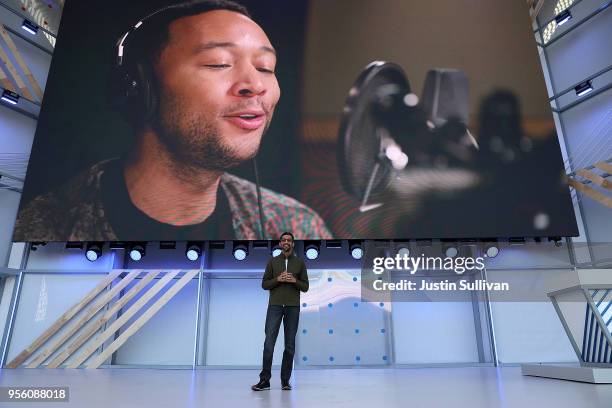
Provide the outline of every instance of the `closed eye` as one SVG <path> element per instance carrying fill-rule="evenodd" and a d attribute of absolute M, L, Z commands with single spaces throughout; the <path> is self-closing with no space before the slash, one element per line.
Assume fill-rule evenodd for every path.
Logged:
<path fill-rule="evenodd" d="M 214 69 L 221 69 L 230 67 L 230 65 L 228 64 L 208 64 L 203 66 Z"/>
<path fill-rule="evenodd" d="M 257 68 L 258 71 L 265 73 L 273 74 L 275 73 L 274 70 L 265 68 Z"/>

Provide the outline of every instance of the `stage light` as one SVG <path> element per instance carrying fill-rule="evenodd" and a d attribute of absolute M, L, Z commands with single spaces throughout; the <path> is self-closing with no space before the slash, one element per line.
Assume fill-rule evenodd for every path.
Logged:
<path fill-rule="evenodd" d="M 129 254 L 130 258 L 134 261 L 140 261 L 145 255 L 145 245 L 141 244 L 135 244 L 130 247 Z"/>
<path fill-rule="evenodd" d="M 555 16 L 555 21 L 559 27 L 560 26 L 561 26 L 572 18 L 571 12 L 566 9 L 561 12 Z"/>
<path fill-rule="evenodd" d="M 233 253 L 234 258 L 239 261 L 243 261 L 248 255 L 248 246 L 243 243 L 236 243 L 238 244 L 234 244 Z"/>
<path fill-rule="evenodd" d="M 193 261 L 194 261 L 198 260 L 202 253 L 202 249 L 201 244 L 194 242 L 188 242 L 186 247 L 186 251 L 185 254 L 188 260 Z"/>
<path fill-rule="evenodd" d="M 17 105 L 20 95 L 7 89 L 4 89 L 4 90 L 1 97 L 0 98 L 1 100 L 13 105 Z"/>
<path fill-rule="evenodd" d="M 577 96 L 579 97 L 585 95 L 589 93 L 594 90 L 593 89 L 592 84 L 590 80 L 588 80 L 578 85 L 574 88 Z"/>
<path fill-rule="evenodd" d="M 410 255 L 410 251 L 408 247 L 406 246 L 402 246 L 398 248 L 397 252 L 401 257 L 408 256 Z"/>
<path fill-rule="evenodd" d="M 492 258 L 496 257 L 498 255 L 499 251 L 498 247 L 493 245 L 487 247 L 486 252 L 487 257 Z"/>
<path fill-rule="evenodd" d="M 350 245 L 349 249 L 352 257 L 357 260 L 361 259 L 363 255 L 363 251 L 362 247 L 360 243 L 357 243 Z"/>
<path fill-rule="evenodd" d="M 305 254 L 306 258 L 310 260 L 314 260 L 318 258 L 320 250 L 319 251 L 319 246 L 315 243 L 307 243 L 305 247 Z"/>
<path fill-rule="evenodd" d="M 445 253 L 446 257 L 453 258 L 458 255 L 458 250 L 456 247 L 452 246 L 446 248 Z"/>
<path fill-rule="evenodd" d="M 25 18 L 22 24 L 22 29 L 23 29 L 33 35 L 36 35 L 38 31 L 38 26 L 32 22 L 26 19 Z"/>
<path fill-rule="evenodd" d="M 273 257 L 279 256 L 282 252 L 282 250 L 278 245 L 274 245 L 272 249 L 272 253 L 271 251 Z"/>
<path fill-rule="evenodd" d="M 101 255 L 102 253 L 101 245 L 97 243 L 89 243 L 86 248 L 86 252 L 85 254 L 87 259 L 92 262 L 96 261 Z"/>

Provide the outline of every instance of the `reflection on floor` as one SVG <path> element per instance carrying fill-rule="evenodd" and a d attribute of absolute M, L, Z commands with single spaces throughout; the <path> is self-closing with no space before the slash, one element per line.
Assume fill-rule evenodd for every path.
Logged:
<path fill-rule="evenodd" d="M 39 407 L 47 406 L 56 407 L 118 408 L 125 407 L 328 407 L 458 407 L 483 408 L 504 407 L 542 407 L 551 406 L 557 408 L 612 407 L 612 385 L 598 385 L 522 376 L 519 367 L 470 367 L 464 368 L 330 369 L 304 369 L 294 371 L 293 391 L 281 391 L 278 371 L 273 372 L 272 390 L 253 393 L 249 386 L 258 381 L 258 370 L 204 370 L 104 369 L 92 370 L 46 369 L 4 369 L 0 371 L 0 386 L 70 386 L 70 403 L 38 403 L 0 404 L 0 406 Z"/>

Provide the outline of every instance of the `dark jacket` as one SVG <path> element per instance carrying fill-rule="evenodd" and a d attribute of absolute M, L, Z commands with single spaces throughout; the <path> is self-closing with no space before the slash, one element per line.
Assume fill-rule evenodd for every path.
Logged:
<path fill-rule="evenodd" d="M 275 257 L 271 258 L 266 267 L 262 281 L 262 288 L 270 291 L 269 301 L 269 305 L 299 306 L 300 300 L 300 291 L 304 292 L 308 291 L 309 285 L 307 270 L 304 261 L 292 254 L 288 259 L 287 271 L 293 275 L 296 279 L 296 283 L 282 282 L 278 282 L 277 278 L 285 269 L 285 258 L 282 253 Z"/>

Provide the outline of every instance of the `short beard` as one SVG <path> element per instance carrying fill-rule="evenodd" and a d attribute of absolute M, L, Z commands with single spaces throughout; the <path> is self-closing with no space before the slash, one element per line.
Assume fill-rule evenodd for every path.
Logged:
<path fill-rule="evenodd" d="M 238 166 L 245 161 L 253 158 L 258 154 L 258 149 L 248 157 L 241 157 L 232 149 L 222 143 L 220 132 L 213 119 L 207 116 L 190 114 L 183 109 L 177 98 L 166 93 L 163 98 L 154 126 L 160 140 L 177 164 L 191 168 L 218 171 L 222 172 Z"/>

